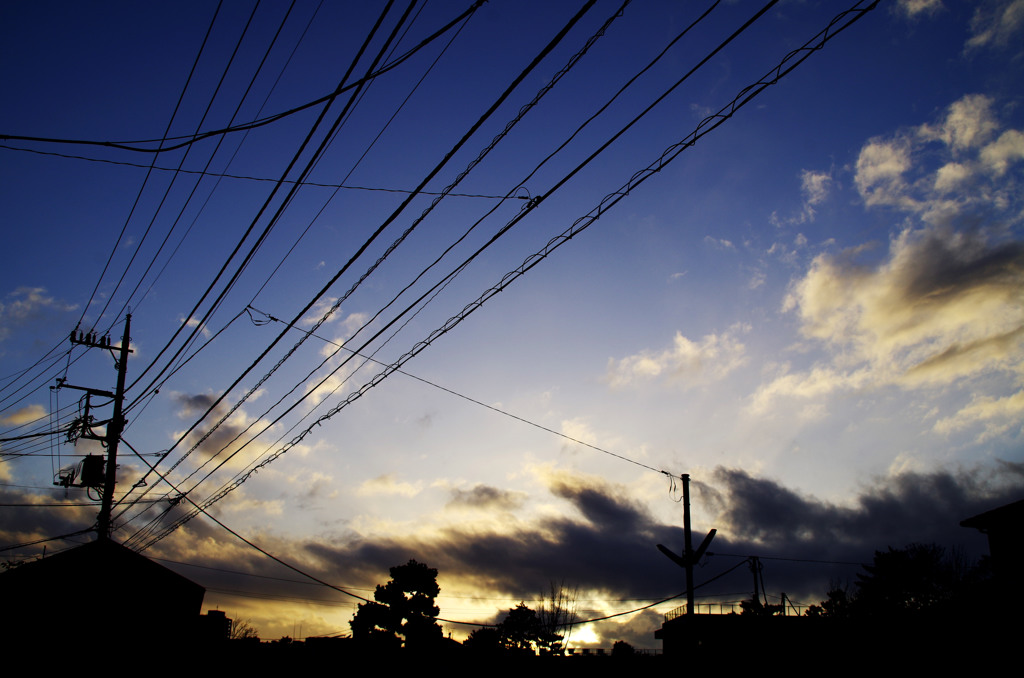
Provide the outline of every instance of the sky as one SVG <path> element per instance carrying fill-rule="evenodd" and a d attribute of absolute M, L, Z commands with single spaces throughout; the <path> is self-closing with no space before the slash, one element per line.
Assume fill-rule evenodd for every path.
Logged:
<path fill-rule="evenodd" d="M 683 572 L 654 547 L 682 548 L 681 474 L 690 474 L 695 538 L 719 530 L 696 574 L 698 604 L 734 603 L 752 595 L 746 556 L 761 556 L 767 594 L 813 604 L 833 585 L 848 585 L 876 550 L 932 541 L 975 558 L 986 552 L 985 538 L 958 521 L 1024 496 L 1024 100 L 1024 0 L 902 0 L 882 2 L 815 50 L 804 50 L 847 4 L 785 0 L 766 9 L 754 2 L 489 2 L 466 14 L 470 2 L 318 3 L 4 3 L 0 55 L 6 105 L 0 108 L 0 212 L 7 258 L 0 277 L 0 544 L 20 545 L 87 529 L 96 521 L 96 491 L 53 487 L 55 476 L 101 446 L 61 435 L 15 438 L 67 427 L 80 413 L 82 393 L 55 383 L 114 390 L 112 355 L 68 342 L 72 329 L 121 337 L 131 312 L 124 443 L 120 450 L 113 537 L 207 587 L 205 606 L 254 623 L 264 638 L 346 633 L 357 601 L 271 561 L 178 498 L 183 493 L 237 533 L 300 570 L 364 597 L 409 558 L 438 568 L 443 627 L 457 639 L 523 601 L 535 606 L 553 582 L 574 590 L 581 619 L 639 608 L 683 591 Z M 618 638 L 646 648 L 676 600 L 574 630 L 570 643 L 609 647 Z M 22 561 L 87 541 L 83 535 L 6 550 L 4 560 Z M 92 414 L 109 418 L 110 404 L 98 400 Z"/>

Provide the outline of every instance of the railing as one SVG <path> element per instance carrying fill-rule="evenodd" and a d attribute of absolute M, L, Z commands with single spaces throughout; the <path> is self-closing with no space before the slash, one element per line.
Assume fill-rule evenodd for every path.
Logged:
<path fill-rule="evenodd" d="M 741 602 L 711 602 L 709 603 L 695 603 L 694 610 L 694 614 L 714 615 L 739 614 L 742 612 Z M 673 609 L 664 615 L 665 622 L 687 615 L 687 605 L 683 605 Z M 802 615 L 808 606 L 800 605 L 795 605 L 789 602 L 786 607 L 786 615 L 791 616 L 798 616 Z"/>

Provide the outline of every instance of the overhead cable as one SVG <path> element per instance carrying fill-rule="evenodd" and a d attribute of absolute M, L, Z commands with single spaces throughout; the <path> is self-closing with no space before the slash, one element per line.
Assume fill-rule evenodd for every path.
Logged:
<path fill-rule="evenodd" d="M 520 267 L 509 272 L 496 284 L 437 329 L 361 387 L 312 423 L 290 441 L 234 480 L 230 484 L 202 503 L 203 508 L 208 508 L 245 482 L 262 468 L 268 465 L 297 445 L 317 427 L 321 425 L 382 381 L 445 334 L 451 331 L 485 303 L 528 272 L 556 250 L 584 231 L 631 192 L 667 166 L 688 148 L 729 119 L 766 89 L 776 84 L 817 50 L 876 7 L 879 0 L 875 0 L 863 7 L 860 1 L 851 8 L 835 16 L 824 29 L 800 47 L 788 53 L 779 63 L 758 80 L 744 88 L 728 103 L 715 113 L 704 118 L 688 136 L 664 150 L 658 158 L 644 169 L 637 172 L 618 190 L 606 195 L 594 209 L 576 221 L 561 234 L 550 240 L 546 246 L 526 259 Z M 192 512 L 165 530 L 141 548 L 147 548 L 193 517 L 198 512 Z"/>
<path fill-rule="evenodd" d="M 6 134 L 0 133 L 0 140 L 10 140 L 79 145 L 98 146 L 123 150 L 157 154 L 179 149 L 210 137 L 262 127 L 300 112 L 331 101 L 339 95 L 359 87 L 399 66 L 424 47 L 429 44 L 476 11 L 486 0 L 477 0 L 467 10 L 392 62 L 346 85 L 339 85 L 335 91 L 283 112 L 252 122 L 184 137 L 171 137 L 166 135 L 159 139 L 120 142 L 53 138 Z M 143 148 L 130 144 L 155 143 L 160 144 L 177 139 L 185 139 L 179 143 L 155 148 Z"/>

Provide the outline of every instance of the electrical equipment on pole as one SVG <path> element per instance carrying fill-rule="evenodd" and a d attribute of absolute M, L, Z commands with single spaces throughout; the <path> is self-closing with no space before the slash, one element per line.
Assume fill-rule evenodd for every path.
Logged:
<path fill-rule="evenodd" d="M 58 388 L 68 388 L 85 391 L 85 405 L 83 414 L 74 420 L 68 431 L 68 440 L 73 441 L 82 438 L 102 441 L 107 451 L 105 463 L 98 460 L 103 458 L 91 455 L 85 459 L 79 468 L 61 472 L 55 484 L 67 487 L 81 487 L 102 488 L 100 513 L 98 517 L 97 530 L 100 539 L 108 539 L 111 531 L 111 516 L 116 475 L 118 444 L 126 422 L 123 415 L 123 405 L 128 354 L 132 352 L 129 347 L 131 314 L 127 314 L 125 321 L 125 329 L 120 346 L 112 346 L 109 335 L 101 336 L 93 332 L 72 331 L 69 338 L 72 344 L 109 350 L 114 359 L 117 376 L 117 384 L 114 392 L 69 385 L 63 380 L 58 380 Z M 90 413 L 91 399 L 93 395 L 113 399 L 113 411 L 109 420 L 97 421 Z M 93 426 L 107 424 L 104 434 L 93 433 Z M 75 484 L 76 477 L 81 481 Z"/>

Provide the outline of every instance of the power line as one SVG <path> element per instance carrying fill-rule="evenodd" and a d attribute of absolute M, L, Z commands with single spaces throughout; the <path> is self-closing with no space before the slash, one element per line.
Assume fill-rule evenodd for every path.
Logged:
<path fill-rule="evenodd" d="M 520 416 L 493 406 L 454 390 L 443 386 L 424 378 L 401 369 L 395 369 L 396 372 L 447 393 L 510 418 L 563 438 L 572 442 L 663 475 L 667 472 L 583 441 Z M 354 355 L 383 367 L 388 367 L 386 363 L 377 360 L 363 355 L 338 343 L 293 325 L 288 325 L 293 329 L 306 333 L 326 343 L 331 344 Z M 286 324 L 281 320 L 271 315 L 253 308 L 253 310 L 263 314 L 273 321 Z"/>
<path fill-rule="evenodd" d="M 417 192 L 427 185 L 441 170 L 458 151 L 494 113 L 518 86 L 563 39 L 571 29 L 593 5 L 596 0 L 589 0 L 566 24 L 533 59 L 530 63 L 478 119 L 474 124 L 420 183 Z M 293 322 L 297 322 L 355 262 L 378 236 L 392 223 L 411 202 L 414 196 L 410 195 L 375 231 L 370 237 L 333 277 L 305 306 L 295 317 Z M 213 411 L 226 396 L 269 352 L 288 333 L 286 327 L 261 354 L 207 409 L 199 418 L 176 442 L 172 450 Z M 270 377 L 305 341 L 305 336 L 240 400 L 218 422 L 218 426 Z M 174 469 L 212 433 L 212 428 L 202 439 L 172 465 L 168 472 Z M 463 172 L 459 179 L 472 169 L 472 165 Z M 393 242 L 391 250 L 398 246 Z M 326 320 L 325 316 L 317 326 Z M 410 227 L 403 236 L 408 235 Z"/>
<path fill-rule="evenodd" d="M 631 0 L 627 0 L 620 7 L 587 42 L 583 49 L 577 52 L 569 61 L 535 96 L 531 102 L 521 108 L 518 113 L 505 127 L 477 156 L 431 204 L 387 249 L 376 261 L 344 294 L 339 297 L 314 325 L 311 332 L 313 332 L 329 319 L 333 314 L 377 268 L 399 246 L 439 203 L 447 193 L 466 177 L 515 126 L 558 82 L 604 33 L 613 20 L 619 17 Z M 452 157 L 458 148 L 482 123 L 513 90 L 525 77 L 561 39 L 591 5 L 586 5 L 577 14 L 549 44 L 505 91 L 495 102 L 453 150 L 447 154 L 442 164 Z M 294 354 L 310 335 L 306 334 L 281 358 L 270 371 L 266 374 L 241 398 L 175 463 L 172 469 L 179 464 L 196 449 L 246 401 L 250 396 L 258 390 L 267 379 Z M 331 358 L 328 357 L 316 368 L 268 409 L 267 413 L 278 405 Z M 315 387 L 275 419 L 274 423 L 279 421 L 301 403 L 308 395 L 316 390 Z M 355 261 L 354 256 L 330 283 L 324 286 L 317 298 L 325 294 L 330 285 L 347 269 L 348 265 Z M 253 426 L 255 422 L 241 432 L 220 451 L 236 441 Z M 355 336 L 378 316 L 385 309 L 382 309 L 362 326 L 353 336 Z M 295 317 L 290 326 L 299 320 L 311 306 L 312 302 Z M 190 474 L 189 478 L 200 470 L 213 459 L 212 458 Z M 231 454 L 229 459 L 239 452 L 249 443 L 247 443 Z M 260 435 L 262 431 L 248 441 L 250 442 Z M 277 338 L 274 343 L 284 335 L 285 330 Z M 428 269 L 438 262 L 439 257 Z M 217 468 L 223 465 L 227 460 L 219 464 Z M 429 177 L 422 182 L 425 184 Z M 383 225 L 377 232 L 381 232 Z"/>
<path fill-rule="evenodd" d="M 442 336 L 453 329 L 485 303 L 517 280 L 567 242 L 584 231 L 632 191 L 659 172 L 700 139 L 721 125 L 766 89 L 775 84 L 825 44 L 877 6 L 877 0 L 863 9 L 859 2 L 851 9 L 836 15 L 825 28 L 798 48 L 787 53 L 779 63 L 756 82 L 744 88 L 728 103 L 715 113 L 704 118 L 688 136 L 664 150 L 658 158 L 644 169 L 636 173 L 618 190 L 608 194 L 586 215 L 578 219 L 561 234 L 551 239 L 544 248 L 527 258 L 522 265 L 506 274 L 499 283 L 489 289 L 378 374 L 316 420 L 299 434 L 203 502 L 204 508 L 208 508 L 248 480 L 252 475 L 271 463 L 297 445 L 318 426 L 358 399 Z M 194 511 L 172 523 L 142 548 L 147 548 L 196 515 Z M 772 0 L 725 41 L 729 42 L 778 1 Z M 722 44 L 712 52 L 721 50 Z M 700 62 L 706 63 L 710 55 Z"/>
<path fill-rule="evenodd" d="M 377 187 L 343 184 L 337 184 L 307 181 L 284 180 L 285 184 L 299 183 L 303 187 L 325 188 L 360 191 L 406 194 L 414 193 L 413 189 L 407 189 L 388 187 Z M 0 148 L 8 150 L 31 153 L 39 155 L 87 161 L 91 162 L 146 169 L 151 166 L 135 163 L 96 158 L 16 147 L 0 144 Z M 206 177 L 223 178 L 272 183 L 279 181 L 273 178 L 202 170 L 193 170 L 154 166 L 152 170 L 200 175 Z M 499 200 L 509 199 L 530 200 L 528 195 L 506 196 L 491 194 L 449 192 L 445 195 L 453 197 Z M 441 192 L 424 190 L 419 192 L 420 195 L 438 196 Z"/>
<path fill-rule="evenodd" d="M 395 60 L 355 81 L 345 85 L 341 84 L 333 92 L 283 112 L 244 124 L 181 137 L 171 137 L 166 134 L 159 139 L 152 139 L 122 142 L 56 138 L 0 134 L 2 140 L 31 141 L 45 143 L 97 146 L 137 152 L 158 154 L 186 147 L 204 139 L 234 132 L 250 130 L 267 125 L 300 112 L 334 100 L 338 95 L 357 88 L 392 70 L 476 11 L 487 0 L 476 0 L 468 9 L 414 47 Z M 154 143 L 162 144 L 156 148 L 140 148 L 132 144 Z M 176 144 L 162 146 L 166 142 L 181 139 L 186 140 Z"/>

